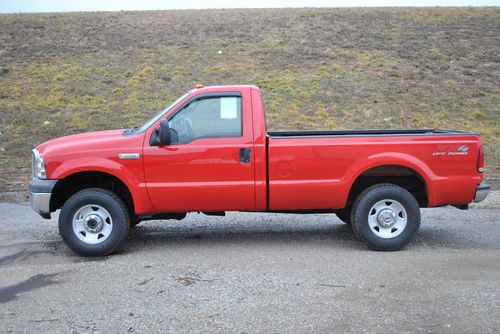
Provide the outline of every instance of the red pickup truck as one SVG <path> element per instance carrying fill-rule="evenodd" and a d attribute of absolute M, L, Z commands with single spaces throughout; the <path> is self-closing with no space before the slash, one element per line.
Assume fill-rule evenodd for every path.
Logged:
<path fill-rule="evenodd" d="M 29 185 L 31 206 L 44 218 L 50 219 L 50 213 L 60 209 L 59 228 L 62 238 L 73 251 L 85 256 L 99 256 L 111 253 L 122 243 L 131 227 L 144 220 L 185 218 L 187 212 L 202 212 L 209 215 L 223 215 L 225 211 L 248 211 L 290 213 L 335 213 L 344 222 L 351 225 L 356 235 L 371 248 L 378 250 L 397 250 L 407 245 L 420 227 L 420 208 L 452 205 L 465 210 L 469 203 L 482 201 L 488 195 L 489 185 L 482 183 L 484 166 L 483 145 L 480 135 L 456 131 L 434 130 L 376 130 L 267 132 L 260 88 L 250 85 L 201 87 L 191 90 L 143 125 L 124 130 L 102 131 L 69 136 L 47 141 L 33 150 L 33 178 Z"/>

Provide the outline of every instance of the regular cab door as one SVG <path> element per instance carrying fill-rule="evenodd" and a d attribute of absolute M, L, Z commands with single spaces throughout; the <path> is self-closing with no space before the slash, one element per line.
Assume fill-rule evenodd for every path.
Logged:
<path fill-rule="evenodd" d="M 183 106 L 168 117 L 171 130 L 172 144 L 164 146 L 150 146 L 148 137 L 145 141 L 143 154 L 146 185 L 150 199 L 157 211 L 166 212 L 210 211 L 252 210 L 255 208 L 254 183 L 254 163 L 252 158 L 253 142 L 251 115 L 251 102 L 247 101 L 246 95 L 239 92 L 227 92 L 218 94 L 202 94 L 191 99 Z"/>

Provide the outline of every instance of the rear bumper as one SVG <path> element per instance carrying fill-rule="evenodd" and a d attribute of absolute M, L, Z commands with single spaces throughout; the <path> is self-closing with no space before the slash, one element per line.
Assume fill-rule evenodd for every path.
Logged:
<path fill-rule="evenodd" d="M 490 188 L 490 186 L 489 185 L 485 183 L 480 183 L 476 188 L 475 196 L 473 201 L 476 203 L 483 201 L 487 196 L 489 192 Z"/>
<path fill-rule="evenodd" d="M 50 180 L 32 179 L 28 186 L 30 202 L 32 209 L 46 219 L 50 219 L 50 202 L 53 189 L 58 180 Z"/>

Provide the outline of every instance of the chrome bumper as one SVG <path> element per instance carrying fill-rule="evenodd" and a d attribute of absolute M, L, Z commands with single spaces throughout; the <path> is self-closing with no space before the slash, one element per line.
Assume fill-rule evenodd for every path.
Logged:
<path fill-rule="evenodd" d="M 58 180 L 49 180 L 33 179 L 30 183 L 28 188 L 29 192 L 30 203 L 33 210 L 38 213 L 45 219 L 50 219 L 50 202 L 53 189 Z"/>
<path fill-rule="evenodd" d="M 489 185 L 485 183 L 482 183 L 477 186 L 475 195 L 473 201 L 476 203 L 483 201 L 487 196 L 489 192 L 490 188 L 490 186 Z"/>
<path fill-rule="evenodd" d="M 50 203 L 51 193 L 34 193 L 30 192 L 29 196 L 32 209 L 36 212 L 42 215 L 43 218 L 44 214 L 48 214 L 50 219 Z"/>

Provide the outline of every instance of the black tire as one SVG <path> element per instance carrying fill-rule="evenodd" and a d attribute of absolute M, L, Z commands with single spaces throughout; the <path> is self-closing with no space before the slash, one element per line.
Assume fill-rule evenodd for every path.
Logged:
<path fill-rule="evenodd" d="M 115 251 L 122 243 L 128 235 L 130 224 L 130 220 L 129 211 L 124 202 L 115 194 L 107 190 L 99 188 L 91 188 L 77 192 L 68 199 L 62 208 L 59 217 L 59 231 L 62 238 L 68 247 L 76 253 L 85 256 L 105 256 Z M 95 205 L 105 209 L 112 220 L 112 226 L 108 235 L 103 241 L 95 244 L 91 244 L 81 240 L 74 231 L 73 226 L 73 219 L 78 211 L 82 208 L 91 205 Z"/>
<path fill-rule="evenodd" d="M 421 218 L 419 205 L 413 195 L 403 188 L 399 186 L 391 184 L 380 184 L 371 187 L 363 191 L 357 198 L 353 206 L 353 229 L 357 237 L 371 249 L 383 251 L 392 251 L 399 250 L 406 246 L 418 232 L 420 225 Z M 406 218 L 406 224 L 403 228 L 396 229 L 396 225 L 392 227 L 383 227 L 379 224 L 385 223 L 383 213 L 379 222 L 380 213 L 385 210 L 389 217 L 386 223 L 390 224 L 394 221 L 402 221 Z M 369 220 L 369 215 L 372 222 L 376 221 L 375 227 L 370 227 Z M 387 206 L 386 208 L 380 209 L 375 209 L 375 205 Z M 394 207 L 405 209 L 386 210 Z M 385 234 L 385 238 L 380 236 Z M 402 220 L 398 220 L 399 216 Z M 390 236 L 394 233 L 394 237 Z"/>
<path fill-rule="evenodd" d="M 352 225 L 351 215 L 352 211 L 352 207 L 347 206 L 347 207 L 335 211 L 336 216 L 344 223 L 348 225 Z"/>

